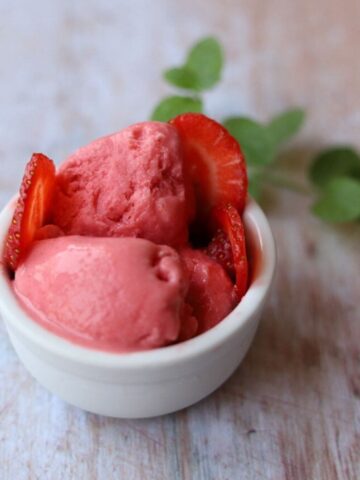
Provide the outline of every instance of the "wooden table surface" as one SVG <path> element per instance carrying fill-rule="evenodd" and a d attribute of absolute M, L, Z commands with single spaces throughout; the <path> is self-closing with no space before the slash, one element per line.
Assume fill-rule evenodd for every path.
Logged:
<path fill-rule="evenodd" d="M 307 213 L 311 199 L 284 192 L 268 196 L 265 206 L 277 241 L 279 260 L 276 282 L 252 348 L 240 368 L 225 385 L 207 399 L 182 412 L 156 419 L 136 421 L 118 420 L 88 414 L 66 404 L 40 387 L 18 362 L 4 328 L 0 325 L 0 480 L 124 479 L 129 480 L 244 480 L 360 479 L 360 226 L 329 227 Z M 186 48 L 198 38 L 209 33 L 217 35 L 225 45 L 228 61 L 222 85 L 206 96 L 208 113 L 219 118 L 229 114 L 244 113 L 264 119 L 288 106 L 301 105 L 308 111 L 306 128 L 288 150 L 295 170 L 304 167 L 313 153 L 325 144 L 350 142 L 360 148 L 360 2 L 356 0 L 227 0 L 209 2 L 205 0 L 59 1 L 0 0 L 0 207 L 15 192 L 26 160 L 32 151 L 44 151 L 59 162 L 77 146 L 136 121 L 146 119 L 156 100 L 168 91 L 161 79 L 161 70 L 180 61 Z"/>

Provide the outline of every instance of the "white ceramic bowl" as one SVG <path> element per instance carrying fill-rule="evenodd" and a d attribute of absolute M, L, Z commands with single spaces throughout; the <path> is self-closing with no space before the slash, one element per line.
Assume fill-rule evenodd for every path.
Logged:
<path fill-rule="evenodd" d="M 4 268 L 0 267 L 0 307 L 12 344 L 24 366 L 44 387 L 70 403 L 91 412 L 121 418 L 135 418 L 156 416 L 176 411 L 201 400 L 220 386 L 235 370 L 245 355 L 253 339 L 262 309 L 272 282 L 276 258 L 273 238 L 266 217 L 256 203 L 250 199 L 244 214 L 247 239 L 252 257 L 256 259 L 250 287 L 240 303 L 226 318 L 210 331 L 183 343 L 150 351 L 121 354 L 108 353 L 78 346 L 49 332 L 31 319 L 19 304 L 13 292 L 9 278 Z M 0 245 L 3 245 L 14 207 L 14 200 L 4 208 L 0 216 Z"/>

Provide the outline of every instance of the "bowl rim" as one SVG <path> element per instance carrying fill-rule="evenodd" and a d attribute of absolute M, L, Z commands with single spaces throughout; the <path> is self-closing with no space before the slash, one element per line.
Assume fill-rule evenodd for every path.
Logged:
<path fill-rule="evenodd" d="M 20 305 L 12 288 L 10 280 L 4 264 L 0 260 L 0 311 L 3 315 L 5 322 L 37 347 L 65 360 L 88 366 L 130 370 L 156 368 L 165 365 L 169 366 L 191 360 L 210 351 L 215 351 L 230 339 L 234 333 L 243 328 L 253 319 L 254 315 L 263 303 L 268 293 L 274 276 L 276 261 L 276 252 L 274 240 L 267 218 L 260 207 L 253 199 L 249 198 L 244 213 L 245 230 L 251 226 L 256 232 L 262 260 L 257 272 L 256 277 L 249 287 L 247 292 L 232 312 L 214 327 L 206 332 L 187 341 L 172 345 L 144 351 L 126 352 L 107 352 L 76 344 L 47 330 L 30 317 Z M 4 244 L 16 201 L 16 196 L 4 207 L 0 214 L 0 247 Z"/>

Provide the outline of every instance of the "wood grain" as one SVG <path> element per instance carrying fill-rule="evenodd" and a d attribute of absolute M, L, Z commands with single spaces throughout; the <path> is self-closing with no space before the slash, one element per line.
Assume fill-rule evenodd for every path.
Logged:
<path fill-rule="evenodd" d="M 312 200 L 284 192 L 276 194 L 269 192 L 265 204 L 278 245 L 279 265 L 275 286 L 253 346 L 243 364 L 226 384 L 208 399 L 182 412 L 153 420 L 121 421 L 88 414 L 67 405 L 38 386 L 18 362 L 2 325 L 0 331 L 0 472 L 1 480 L 49 479 L 204 480 L 307 480 L 360 479 L 360 226 L 328 227 L 310 216 L 308 209 Z M 290 105 L 303 105 L 309 114 L 306 129 L 283 157 L 290 159 L 294 175 L 299 175 L 313 153 L 326 143 L 352 143 L 360 148 L 360 63 L 356 57 L 360 38 L 360 3 L 356 0 L 267 0 L 209 2 L 197 0 L 176 2 L 139 0 L 98 2 L 93 0 L 34 2 L 2 0 L 0 4 L 0 201 L 1 207 L 16 189 L 24 163 L 32 151 L 43 151 L 59 161 L 80 144 L 147 117 L 157 99 L 169 91 L 161 80 L 161 69 L 181 61 L 184 51 L 196 38 L 209 33 L 218 35 L 226 47 L 228 62 L 221 88 L 205 96 L 209 113 L 219 118 L 234 113 L 251 114 L 263 119 Z"/>

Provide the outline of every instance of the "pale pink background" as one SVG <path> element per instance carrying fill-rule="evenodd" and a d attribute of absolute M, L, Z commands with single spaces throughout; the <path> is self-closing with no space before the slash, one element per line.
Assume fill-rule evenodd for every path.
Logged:
<path fill-rule="evenodd" d="M 177 414 L 147 421 L 123 421 L 97 417 L 70 407 L 38 386 L 19 364 L 0 323 L 0 480 L 50 479 L 199 480 L 251 480 L 360 479 L 360 321 L 359 304 L 360 225 L 332 228 L 318 221 L 307 212 L 311 200 L 285 192 L 267 198 L 267 208 L 279 249 L 279 269 L 275 287 L 253 347 L 242 366 L 221 390 L 199 404 Z M 356 0 L 234 0 L 210 1 L 206 0 L 62 1 L 0 0 L 0 207 L 16 190 L 25 162 L 33 151 L 43 151 L 59 162 L 78 145 L 147 117 L 157 99 L 170 91 L 161 80 L 161 69 L 181 61 L 186 48 L 198 38 L 209 33 L 218 35 L 226 47 L 228 61 L 221 87 L 206 96 L 208 112 L 220 119 L 227 114 L 251 114 L 262 120 L 290 105 L 301 105 L 308 111 L 306 128 L 290 148 L 296 176 L 316 150 L 325 144 L 350 142 L 360 148 L 360 65 L 358 54 L 360 39 L 360 2 Z"/>

